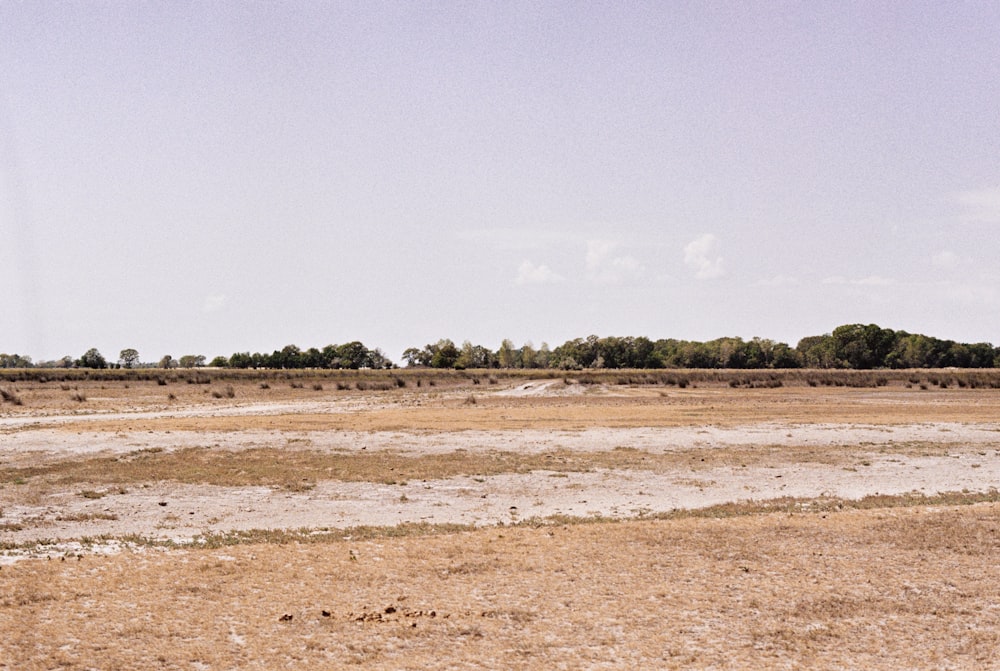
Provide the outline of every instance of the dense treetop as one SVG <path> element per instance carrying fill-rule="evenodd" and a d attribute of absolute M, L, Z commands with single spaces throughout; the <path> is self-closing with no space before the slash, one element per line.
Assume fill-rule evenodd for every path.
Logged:
<path fill-rule="evenodd" d="M 549 368 L 571 370 L 590 368 L 696 368 L 721 369 L 806 368 L 872 369 L 879 368 L 981 368 L 1000 367 L 1000 349 L 988 343 L 968 344 L 879 327 L 874 324 L 850 324 L 837 327 L 832 333 L 802 338 L 793 349 L 788 344 L 760 338 L 726 337 L 704 342 L 669 339 L 651 340 L 645 337 L 600 337 L 593 335 L 568 341 L 552 349 L 544 342 L 536 349 L 530 342 L 519 347 L 505 339 L 496 351 L 466 341 L 459 347 L 449 338 L 403 351 L 403 363 L 409 367 L 456 368 Z M 301 368 L 347 369 L 392 368 L 394 364 L 378 349 L 370 349 L 357 340 L 345 344 L 305 349 L 290 345 L 269 354 L 243 352 L 213 358 L 211 367 L 296 369 Z M 53 367 L 103 368 L 113 366 L 136 367 L 204 367 L 206 359 L 203 355 L 184 355 L 179 361 L 167 354 L 156 364 L 141 364 L 136 349 L 122 350 L 118 363 L 110 363 L 95 349 L 90 349 L 77 360 L 68 356 L 56 361 L 34 364 L 28 356 L 0 354 L 0 368 Z"/>
<path fill-rule="evenodd" d="M 537 350 L 529 343 L 518 349 L 507 339 L 495 353 L 466 341 L 459 349 L 451 340 L 442 340 L 422 348 L 408 348 L 402 356 L 409 366 L 450 367 L 553 368 L 570 370 L 588 368 L 710 368 L 750 369 L 773 368 L 829 368 L 852 369 L 942 367 L 982 368 L 1000 366 L 1000 350 L 988 343 L 968 344 L 883 328 L 876 325 L 851 324 L 838 327 L 832 333 L 803 338 L 794 349 L 787 344 L 759 338 L 744 340 L 738 337 L 726 337 L 705 342 L 665 339 L 653 341 L 644 337 L 591 337 L 573 339 L 551 350 L 544 342 Z"/>

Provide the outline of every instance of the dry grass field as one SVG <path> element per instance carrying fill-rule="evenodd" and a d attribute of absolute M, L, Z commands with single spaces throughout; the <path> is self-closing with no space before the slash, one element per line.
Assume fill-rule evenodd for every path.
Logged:
<path fill-rule="evenodd" d="M 595 373 L 541 376 L 415 371 L 344 373 L 166 372 L 156 377 L 119 370 L 92 376 L 74 372 L 63 377 L 0 376 L 0 596 L 0 669 L 104 669 L 445 668 L 1000 669 L 1000 492 L 1000 393 L 989 373 L 911 370 L 878 378 L 850 373 Z"/>

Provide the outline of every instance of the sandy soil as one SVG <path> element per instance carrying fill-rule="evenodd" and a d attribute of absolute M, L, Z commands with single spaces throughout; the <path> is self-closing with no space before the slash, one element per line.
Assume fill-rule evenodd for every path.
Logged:
<path fill-rule="evenodd" d="M 1000 509 L 995 503 L 949 509 L 920 508 L 799 515 L 778 514 L 721 519 L 690 519 L 532 528 L 505 528 L 421 537 L 126 553 L 105 557 L 86 555 L 66 561 L 25 561 L 0 569 L 0 669 L 274 669 L 278 668 L 457 669 L 917 669 L 986 670 L 1000 668 L 1000 580 L 995 561 Z"/>
<path fill-rule="evenodd" d="M 644 389 L 596 387 L 583 394 L 582 387 L 546 379 L 481 393 L 471 408 L 464 392 L 354 395 L 335 399 L 194 405 L 168 410 L 0 417 L 3 439 L 0 466 L 15 469 L 93 458 L 201 448 L 231 453 L 237 463 L 241 451 L 264 447 L 358 456 L 387 452 L 399 456 L 577 453 L 584 456 L 607 451 L 691 454 L 690 460 L 626 467 L 595 466 L 578 472 L 540 470 L 393 481 L 359 482 L 320 479 L 303 492 L 268 486 L 221 486 L 217 484 L 172 482 L 169 471 L 160 480 L 118 485 L 79 482 L 63 487 L 51 479 L 40 487 L 6 485 L 0 491 L 4 542 L 15 545 L 46 540 L 46 547 L 8 551 L 6 562 L 30 552 L 59 552 L 79 538 L 139 535 L 182 542 L 200 534 L 250 529 L 379 526 L 415 523 L 491 525 L 561 515 L 627 518 L 736 501 L 828 496 L 855 499 L 868 495 L 986 490 L 1000 483 L 1000 422 L 968 422 L 971 407 L 975 417 L 997 411 L 996 392 L 957 395 L 807 389 L 752 391 L 705 389 L 654 396 Z M 719 406 L 715 424 L 700 424 L 700 414 L 684 425 L 675 409 L 702 406 L 706 397 Z M 823 421 L 847 413 L 860 420 L 872 420 L 867 408 L 892 408 L 888 424 Z M 397 425 L 406 417 L 419 428 L 360 431 L 344 427 L 343 416 L 354 422 Z M 567 429 L 553 424 L 553 409 L 562 419 L 613 419 L 612 425 Z M 805 400 L 814 400 L 812 421 L 774 421 Z M 476 412 L 475 428 L 456 428 L 453 420 L 426 427 L 442 414 L 459 417 Z M 731 418 L 753 406 L 762 421 L 732 426 Z M 306 429 L 268 428 L 304 418 L 321 418 Z M 966 421 L 921 421 L 928 403 L 935 406 L 934 416 Z M 506 428 L 513 415 L 530 428 Z M 716 458 L 708 465 L 698 451 L 711 451 Z M 666 417 L 669 425 L 648 426 L 649 420 Z"/>
<path fill-rule="evenodd" d="M 992 558 L 1000 550 L 998 504 L 921 507 L 810 513 L 810 500 L 857 499 L 874 494 L 989 492 L 1000 484 L 1000 394 L 996 390 L 810 389 L 749 390 L 718 388 L 678 390 L 570 385 L 547 380 L 479 388 L 338 394 L 284 389 L 270 401 L 252 382 L 236 388 L 235 398 L 205 400 L 203 391 L 186 387 L 175 405 L 165 406 L 156 387 L 82 388 L 94 407 L 74 407 L 49 388 L 21 392 L 30 408 L 0 408 L 0 669 L 99 668 L 227 669 L 246 668 L 769 668 L 998 669 L 1000 578 Z M 657 513 L 787 497 L 800 499 L 796 513 L 656 520 Z M 225 545 L 232 531 L 258 532 L 258 542 Z M 402 530 L 364 541 L 361 526 Z M 461 533 L 444 533 L 418 524 L 460 524 Z M 288 543 L 267 530 L 305 530 Z M 164 550 L 149 540 L 174 540 L 181 548 Z M 187 544 L 199 538 L 224 547 Z"/>

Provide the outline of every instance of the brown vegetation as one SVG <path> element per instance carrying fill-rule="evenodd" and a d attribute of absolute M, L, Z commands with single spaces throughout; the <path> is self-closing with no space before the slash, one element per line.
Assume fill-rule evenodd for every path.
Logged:
<path fill-rule="evenodd" d="M 45 557 L 0 565 L 0 669 L 365 667 L 372 668 L 989 668 L 1000 645 L 1000 578 L 991 561 L 999 549 L 1000 493 L 984 480 L 982 490 L 753 500 L 740 496 L 706 508 L 637 513 L 625 522 L 594 515 L 510 516 L 503 526 L 413 522 L 386 527 L 324 525 L 306 528 L 207 529 L 186 543 L 162 536 L 152 527 L 132 535 L 82 538 Z M 664 372 L 596 372 L 579 378 L 506 376 L 501 372 L 370 371 L 291 375 L 245 371 L 161 371 L 149 379 L 124 375 L 132 371 L 66 381 L 87 403 L 73 401 L 53 380 L 17 379 L 16 390 L 24 405 L 0 405 L 0 432 L 62 442 L 134 441 L 126 452 L 6 454 L 0 465 L 0 545 L 12 552 L 28 548 L 6 538 L 59 521 L 82 526 L 124 522 L 114 500 L 169 486 L 264 487 L 307 498 L 320 483 L 388 484 L 398 507 L 414 507 L 414 491 L 395 485 L 462 477 L 472 486 L 498 476 L 545 473 L 554 486 L 584 473 L 667 474 L 681 486 L 704 486 L 705 473 L 755 468 L 782 476 L 807 466 L 866 473 L 873 459 L 943 458 L 978 474 L 994 463 L 1000 440 L 964 446 L 938 422 L 995 431 L 1000 399 L 987 377 L 974 380 L 963 371 L 886 373 L 886 382 L 825 371 L 844 384 L 826 383 L 812 373 L 689 372 L 669 383 Z M 522 430 L 567 434 L 596 428 L 749 427 L 765 424 L 788 428 L 785 442 L 640 449 L 625 442 L 581 448 L 518 449 Z M 338 431 L 407 436 L 408 445 L 476 432 L 501 432 L 503 446 L 439 450 L 317 448 L 310 437 Z M 922 439 L 865 445 L 851 440 L 853 427 L 891 428 L 927 424 Z M 843 426 L 843 441 L 827 444 L 796 442 L 796 426 Z M 190 442 L 219 432 L 251 436 L 228 447 Z M 152 498 L 165 523 L 185 510 Z M 144 447 L 140 437 L 151 435 L 166 447 Z M 21 508 L 46 511 L 36 518 L 20 514 Z"/>

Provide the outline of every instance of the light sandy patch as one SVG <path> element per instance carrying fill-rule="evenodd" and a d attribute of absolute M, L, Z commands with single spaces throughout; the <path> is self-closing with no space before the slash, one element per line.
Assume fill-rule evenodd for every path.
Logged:
<path fill-rule="evenodd" d="M 0 454 L 0 465 L 19 466 L 88 455 L 123 454 L 141 450 L 171 450 L 192 447 L 215 447 L 233 450 L 264 447 L 326 451 L 391 450 L 413 455 L 449 453 L 459 449 L 477 451 L 511 450 L 529 454 L 561 449 L 588 452 L 626 447 L 652 452 L 697 448 L 719 448 L 751 445 L 824 447 L 829 446 L 902 447 L 909 443 L 933 443 L 940 446 L 992 446 L 1000 443 L 1000 423 L 980 424 L 950 422 L 925 423 L 887 426 L 866 425 L 765 423 L 732 427 L 708 426 L 674 427 L 598 428 L 575 430 L 546 430 L 528 429 L 489 431 L 471 430 L 448 432 L 406 431 L 291 431 L 251 429 L 243 431 L 84 431 L 70 432 L 49 428 L 24 430 L 4 436 Z"/>
<path fill-rule="evenodd" d="M 928 495 L 949 491 L 986 491 L 1000 483 L 1000 453 L 994 450 L 984 455 L 976 451 L 934 456 L 874 455 L 843 465 L 781 463 L 774 466 L 687 468 L 664 472 L 601 470 L 569 473 L 545 471 L 477 477 L 469 476 L 395 484 L 322 481 L 303 493 L 263 487 L 228 487 L 156 483 L 120 493 L 113 486 L 96 489 L 102 498 L 88 499 L 79 495 L 80 488 L 49 493 L 32 504 L 5 501 L 2 523 L 26 527 L 3 535 L 8 542 L 23 543 L 48 539 L 64 541 L 88 537 L 137 535 L 182 540 L 206 533 L 255 529 L 346 528 L 358 526 L 393 526 L 408 522 L 489 525 L 560 515 L 626 518 L 747 500 L 762 501 L 781 497 L 858 499 L 873 494 L 889 495 L 916 492 Z"/>

